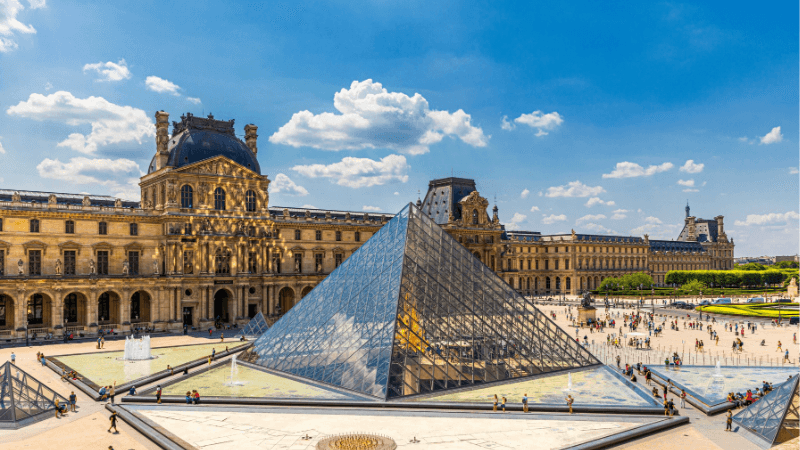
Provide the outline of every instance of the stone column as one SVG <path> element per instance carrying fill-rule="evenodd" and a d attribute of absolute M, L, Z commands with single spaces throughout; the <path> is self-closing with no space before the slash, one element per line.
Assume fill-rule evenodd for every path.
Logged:
<path fill-rule="evenodd" d="M 27 324 L 27 311 L 28 295 L 24 289 L 18 288 L 16 298 L 14 298 L 14 322 L 15 330 L 24 330 Z"/>
<path fill-rule="evenodd" d="M 268 314 L 268 287 L 266 284 L 262 284 L 262 296 L 260 304 L 260 311 L 264 314 Z"/>
<path fill-rule="evenodd" d="M 124 330 L 129 329 L 130 323 L 130 301 L 131 291 L 123 290 L 119 301 L 120 313 L 120 325 L 122 325 Z"/>
<path fill-rule="evenodd" d="M 51 318 L 52 328 L 60 330 L 63 329 L 64 324 L 63 317 L 63 293 L 59 288 L 53 291 L 53 296 L 51 304 Z"/>
<path fill-rule="evenodd" d="M 97 306 L 97 298 L 98 294 L 96 289 L 91 289 L 89 292 L 89 297 L 87 297 L 87 319 L 86 323 L 87 327 L 97 327 L 97 313 L 98 315 Z"/>

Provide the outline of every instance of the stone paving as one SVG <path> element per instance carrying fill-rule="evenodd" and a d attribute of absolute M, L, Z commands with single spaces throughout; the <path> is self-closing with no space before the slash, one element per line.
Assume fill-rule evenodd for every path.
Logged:
<path fill-rule="evenodd" d="M 267 408 L 237 408 L 157 406 L 136 406 L 134 410 L 197 448 L 220 450 L 271 449 L 312 450 L 321 438 L 327 435 L 351 432 L 375 433 L 391 436 L 400 448 L 432 448 L 444 450 L 493 449 L 556 449 L 604 437 L 663 419 L 659 416 L 640 418 L 629 416 L 599 416 L 540 415 L 513 413 L 410 412 L 377 410 L 367 413 L 353 409 Z M 415 438 L 420 441 L 417 445 L 409 442 Z"/>

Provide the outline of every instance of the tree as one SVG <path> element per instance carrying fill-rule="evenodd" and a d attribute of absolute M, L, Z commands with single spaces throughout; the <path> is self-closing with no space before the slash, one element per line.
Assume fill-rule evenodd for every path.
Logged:
<path fill-rule="evenodd" d="M 782 261 L 775 264 L 774 267 L 777 268 L 781 269 L 796 268 L 800 267 L 800 264 L 796 261 Z"/>
<path fill-rule="evenodd" d="M 695 279 L 688 282 L 681 286 L 682 289 L 691 293 L 697 293 L 707 288 L 707 284 Z"/>
<path fill-rule="evenodd" d="M 740 265 L 736 266 L 736 270 L 755 271 L 760 271 L 765 270 L 765 266 L 761 264 L 757 263 L 747 263 L 749 264 Z"/>

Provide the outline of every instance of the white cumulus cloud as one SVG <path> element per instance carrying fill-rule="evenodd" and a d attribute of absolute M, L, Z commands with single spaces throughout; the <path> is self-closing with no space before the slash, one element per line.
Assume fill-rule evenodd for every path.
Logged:
<path fill-rule="evenodd" d="M 6 152 L 5 148 L 3 146 L 1 141 L 0 144 L 0 154 L 5 154 Z M 1 136 L 0 138 L 2 138 Z"/>
<path fill-rule="evenodd" d="M 687 189 L 683 189 L 682 192 L 687 192 L 685 193 L 694 192 L 699 192 L 699 189 L 689 188 L 685 188 Z"/>
<path fill-rule="evenodd" d="M 614 206 L 616 202 L 612 201 L 604 201 L 598 197 L 591 197 L 584 206 L 591 207 L 597 204 L 601 205 L 610 206 Z"/>
<path fill-rule="evenodd" d="M 374 212 L 381 211 L 381 208 L 376 206 L 374 206 L 364 205 L 362 208 L 363 211 L 372 211 Z"/>
<path fill-rule="evenodd" d="M 584 222 L 595 221 L 604 219 L 608 218 L 604 215 L 602 214 L 599 214 L 595 215 L 586 215 L 576 220 L 576 225 L 582 223 L 580 222 Z"/>
<path fill-rule="evenodd" d="M 316 206 L 309 204 L 305 204 L 301 206 L 302 208 L 311 209 L 317 209 Z"/>
<path fill-rule="evenodd" d="M 694 179 L 685 180 L 679 179 L 677 182 L 678 185 L 689 187 L 694 187 L 695 183 Z"/>
<path fill-rule="evenodd" d="M 540 210 L 540 208 L 536 206 L 532 206 L 530 210 L 530 212 L 535 212 Z"/>
<path fill-rule="evenodd" d="M 201 100 L 200 98 L 192 97 L 186 97 L 186 100 L 196 105 L 201 104 Z"/>
<path fill-rule="evenodd" d="M 680 171 L 692 174 L 703 172 L 702 171 L 704 167 L 704 164 L 700 163 L 695 163 L 694 160 L 687 160 L 684 165 L 680 167 Z"/>
<path fill-rule="evenodd" d="M 288 195 L 299 196 L 307 196 L 309 193 L 306 188 L 297 184 L 286 175 L 282 173 L 276 174 L 275 180 L 271 182 L 269 186 L 271 193 L 284 193 Z"/>
<path fill-rule="evenodd" d="M 627 217 L 626 212 L 627 214 L 628 210 L 623 209 L 619 209 L 612 212 L 614 213 L 611 219 L 614 220 L 621 220 L 626 218 Z"/>
<path fill-rule="evenodd" d="M 83 68 L 83 72 L 93 71 L 97 72 L 100 76 L 96 81 L 119 81 L 131 78 L 131 73 L 127 66 L 125 59 L 120 59 L 117 63 L 111 62 L 100 62 L 92 64 L 86 64 Z"/>
<path fill-rule="evenodd" d="M 668 162 L 658 165 L 652 165 L 645 168 L 638 164 L 627 161 L 616 163 L 615 169 L 611 173 L 602 175 L 603 178 L 627 178 L 649 176 L 669 170 L 675 166 L 672 163 Z"/>
<path fill-rule="evenodd" d="M 403 155 L 389 155 L 377 161 L 367 158 L 346 157 L 339 162 L 328 165 L 321 164 L 301 165 L 294 166 L 292 170 L 310 178 L 330 178 L 335 179 L 338 185 L 354 188 L 369 187 L 399 181 L 405 183 L 409 179 L 407 174 L 410 167 Z"/>
<path fill-rule="evenodd" d="M 782 142 L 783 136 L 781 133 L 781 128 L 779 125 L 778 127 L 774 127 L 771 131 L 764 136 L 759 138 L 761 144 L 770 144 Z"/>
<path fill-rule="evenodd" d="M 738 220 L 734 221 L 736 226 L 765 225 L 779 223 L 783 223 L 791 221 L 798 221 L 800 218 L 800 214 L 794 211 L 790 211 L 785 213 L 771 213 L 759 215 L 755 214 L 748 215 L 744 221 Z"/>
<path fill-rule="evenodd" d="M 529 196 L 530 192 L 527 188 L 521 192 L 520 196 L 522 199 L 526 199 Z"/>
<path fill-rule="evenodd" d="M 594 223 L 587 223 L 583 225 L 582 224 L 582 228 L 599 233 L 604 234 L 618 234 L 617 232 L 604 226 L 600 224 Z"/>
<path fill-rule="evenodd" d="M 537 130 L 536 136 L 539 137 L 546 135 L 560 126 L 564 121 L 562 116 L 557 112 L 553 112 L 545 114 L 538 110 L 528 114 L 523 114 L 519 117 L 514 119 L 514 123 L 527 125 L 532 128 L 536 128 Z M 504 117 L 502 128 L 505 130 L 510 130 L 514 128 Z"/>
<path fill-rule="evenodd" d="M 652 224 L 662 224 L 662 222 L 661 220 L 657 218 L 652 216 L 649 216 L 645 218 L 645 222 Z"/>
<path fill-rule="evenodd" d="M 364 81 L 353 81 L 349 89 L 343 89 L 334 95 L 334 107 L 340 114 L 326 112 L 316 115 L 306 110 L 295 113 L 292 118 L 269 138 L 270 142 L 298 147 L 310 147 L 327 150 L 355 150 L 369 148 L 386 148 L 413 155 L 427 153 L 430 145 L 438 143 L 446 136 L 456 137 L 475 148 L 487 146 L 489 136 L 484 135 L 482 129 L 471 124 L 471 116 L 460 109 L 454 112 L 431 110 L 427 100 L 417 93 L 410 97 L 403 93 L 387 91 L 381 84 L 368 79 Z"/>
<path fill-rule="evenodd" d="M 577 180 L 576 181 L 570 182 L 566 185 L 561 186 L 549 187 L 545 195 L 548 197 L 588 197 L 598 195 L 606 191 L 600 186 L 591 187 L 584 184 Z"/>
<path fill-rule="evenodd" d="M 99 185 L 105 186 L 118 197 L 130 200 L 137 200 L 140 196 L 140 191 L 138 186 L 139 178 L 144 174 L 137 163 L 131 160 L 122 158 L 114 159 L 75 157 L 66 162 L 62 162 L 58 159 L 47 158 L 37 165 L 37 171 L 41 177 L 63 181 L 69 183 Z"/>
<path fill-rule="evenodd" d="M 566 215 L 562 214 L 558 215 L 552 214 L 548 216 L 545 214 L 542 220 L 543 225 L 544 224 L 552 224 L 556 222 L 564 221 L 568 220 L 567 219 Z"/>
<path fill-rule="evenodd" d="M 71 126 L 91 125 L 91 132 L 87 135 L 72 133 L 63 141 L 57 144 L 87 154 L 93 154 L 100 146 L 135 141 L 141 144 L 143 137 L 155 137 L 155 129 L 152 121 L 143 110 L 127 106 L 116 105 L 100 97 L 77 98 L 67 91 L 58 91 L 49 95 L 31 94 L 28 100 L 11 107 L 5 113 L 41 121 L 46 120 L 61 122 Z"/>
<path fill-rule="evenodd" d="M 21 11 L 25 9 L 21 2 L 17 0 L 2 0 L 0 3 L 0 52 L 8 52 L 19 48 L 16 40 L 17 34 L 35 34 L 37 30 L 31 25 L 26 25 L 18 20 L 17 17 Z M 37 9 L 45 6 L 45 0 L 33 0 L 29 1 L 30 9 Z"/>
<path fill-rule="evenodd" d="M 517 230 L 520 228 L 519 225 L 522 222 L 526 220 L 527 216 L 523 214 L 516 212 L 508 222 L 504 224 L 507 230 Z"/>
<path fill-rule="evenodd" d="M 515 125 L 507 120 L 508 118 L 507 116 L 503 116 L 501 123 L 501 129 L 509 131 L 514 129 Z"/>
<path fill-rule="evenodd" d="M 798 167 L 789 167 L 789 173 L 792 174 L 796 174 L 800 173 L 800 169 L 799 171 Z"/>
<path fill-rule="evenodd" d="M 155 76 L 148 76 L 145 81 L 145 84 L 148 89 L 157 93 L 164 93 L 176 96 L 180 95 L 178 92 L 181 88 L 177 85 L 165 79 Z"/>

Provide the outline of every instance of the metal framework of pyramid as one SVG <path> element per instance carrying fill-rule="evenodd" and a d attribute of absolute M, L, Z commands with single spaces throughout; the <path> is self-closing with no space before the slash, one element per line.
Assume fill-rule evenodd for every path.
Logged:
<path fill-rule="evenodd" d="M 800 376 L 794 376 L 793 379 L 782 384 L 765 396 L 733 416 L 733 421 L 754 435 L 762 446 L 768 448 L 777 443 L 781 443 L 798 436 L 798 404 L 800 400 L 798 396 L 798 382 Z"/>
<path fill-rule="evenodd" d="M 264 317 L 262 312 L 258 312 L 243 328 L 241 334 L 247 337 L 258 337 L 262 335 L 269 327 Z"/>
<path fill-rule="evenodd" d="M 0 370 L 0 428 L 17 428 L 40 418 L 42 414 L 54 411 L 56 397 L 63 405 L 67 400 L 10 362 L 5 362 Z"/>
<path fill-rule="evenodd" d="M 417 208 L 410 203 L 254 343 L 249 360 L 265 367 L 385 399 L 435 392 L 602 364 L 598 360 Z"/>

